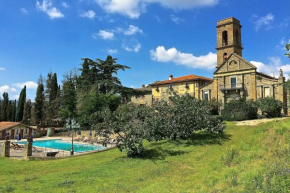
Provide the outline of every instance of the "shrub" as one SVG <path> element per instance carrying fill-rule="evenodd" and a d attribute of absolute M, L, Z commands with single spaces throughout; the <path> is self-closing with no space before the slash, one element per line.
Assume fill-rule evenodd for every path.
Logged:
<path fill-rule="evenodd" d="M 97 125 L 97 133 L 105 137 L 104 145 L 106 145 L 110 136 L 112 135 L 116 135 L 117 148 L 121 151 L 125 150 L 128 156 L 139 156 L 143 154 L 145 149 L 143 145 L 144 139 L 151 141 L 157 141 L 167 139 L 171 139 L 175 140 L 182 139 L 191 139 L 191 138 L 195 131 L 204 130 L 208 132 L 222 133 L 225 127 L 220 119 L 211 115 L 210 111 L 203 101 L 198 100 L 191 96 L 187 95 L 183 96 L 176 96 L 172 98 L 170 104 L 164 101 L 157 103 L 151 107 L 143 106 L 139 106 L 132 104 L 126 104 L 119 107 L 116 111 L 112 112 L 108 109 L 98 113 L 96 119 L 101 120 Z"/>
<path fill-rule="evenodd" d="M 220 104 L 214 97 L 213 99 L 209 101 L 205 101 L 206 104 L 210 110 L 210 113 L 213 115 L 219 115 L 219 111 L 221 106 L 221 102 Z"/>
<path fill-rule="evenodd" d="M 128 156 L 138 156 L 142 154 L 145 149 L 143 145 L 143 140 L 146 139 L 146 126 L 144 121 L 147 113 L 148 113 L 149 107 L 142 106 L 138 106 L 133 104 L 126 104 L 128 105 L 123 105 L 119 107 L 116 111 L 112 112 L 108 109 L 106 109 L 98 114 L 98 117 L 103 121 L 97 125 L 97 130 L 98 134 L 105 137 L 104 144 L 102 144 L 106 146 L 110 139 L 109 139 L 111 135 L 117 135 L 116 140 L 116 144 L 119 150 L 121 151 L 125 150 Z"/>
<path fill-rule="evenodd" d="M 265 97 L 267 98 L 262 98 L 258 99 L 258 106 L 262 113 L 262 115 L 266 117 L 267 118 L 281 117 L 282 115 L 282 110 L 283 106 L 282 102 L 274 99 L 275 98 Z"/>
<path fill-rule="evenodd" d="M 234 100 L 229 102 L 224 105 L 224 109 L 222 111 L 222 116 L 224 120 L 231 121 L 238 121 L 256 119 L 258 116 L 257 112 L 258 110 L 257 105 L 255 101 L 251 100 L 246 101 L 245 99 L 241 99 L 239 100 Z"/>

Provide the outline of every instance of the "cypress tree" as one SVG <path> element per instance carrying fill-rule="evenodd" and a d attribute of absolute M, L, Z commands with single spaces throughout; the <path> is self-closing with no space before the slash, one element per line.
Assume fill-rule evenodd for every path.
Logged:
<path fill-rule="evenodd" d="M 9 122 L 13 121 L 13 102 L 11 101 L 9 101 L 7 111 L 7 121 L 11 121 Z"/>
<path fill-rule="evenodd" d="M 13 103 L 13 110 L 12 114 L 13 112 L 12 117 L 12 121 L 15 122 L 16 122 L 16 116 L 17 108 L 16 110 L 17 106 L 16 104 L 17 104 L 16 98 Z"/>
<path fill-rule="evenodd" d="M 23 118 L 24 108 L 24 107 L 26 100 L 26 86 L 24 86 L 24 87 L 21 91 L 18 102 L 17 110 L 17 114 L 16 119 L 17 121 L 21 122 Z"/>
<path fill-rule="evenodd" d="M 31 116 L 31 112 L 32 106 L 31 100 L 28 100 L 25 104 L 24 109 L 24 113 L 23 120 L 22 122 L 27 125 L 30 125 Z"/>
<path fill-rule="evenodd" d="M 42 76 L 40 76 L 38 85 L 35 99 L 34 110 L 34 120 L 36 124 L 42 123 L 44 115 L 43 114 L 44 98 L 44 88 Z"/>
<path fill-rule="evenodd" d="M 56 99 L 58 90 L 57 74 L 55 72 L 52 77 L 51 85 L 50 96 L 50 102 Z"/>
<path fill-rule="evenodd" d="M 1 110 L 1 117 L 2 121 L 7 121 L 8 119 L 7 115 L 9 100 L 8 93 L 4 92 L 3 94 L 3 98 Z"/>

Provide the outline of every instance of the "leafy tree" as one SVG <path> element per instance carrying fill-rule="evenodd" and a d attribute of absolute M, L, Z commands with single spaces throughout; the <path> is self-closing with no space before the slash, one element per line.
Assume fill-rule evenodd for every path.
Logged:
<path fill-rule="evenodd" d="M 123 65 L 117 63 L 117 58 L 113 58 L 112 56 L 108 55 L 105 61 L 98 59 L 97 60 L 96 64 L 99 71 L 99 74 L 97 78 L 98 83 L 100 88 L 99 87 L 100 92 L 104 94 L 111 93 L 118 93 L 123 87 L 120 80 L 114 75 L 117 75 L 119 70 L 125 71 L 126 69 L 130 69 L 130 67 Z"/>
<path fill-rule="evenodd" d="M 35 101 L 33 111 L 33 119 L 36 124 L 38 124 L 42 123 L 44 115 L 43 113 L 44 109 L 43 110 L 44 105 L 44 101 L 45 97 L 44 94 L 44 90 L 43 79 L 41 75 L 38 82 L 38 85 L 36 93 Z"/>
<path fill-rule="evenodd" d="M 124 65 L 118 64 L 116 58 L 112 58 L 112 56 L 107 56 L 106 60 L 96 59 L 96 61 L 88 58 L 83 58 L 82 68 L 80 69 L 81 73 L 77 80 L 77 111 L 79 116 L 79 120 L 82 125 L 89 125 L 90 120 L 93 114 L 94 113 L 104 108 L 108 108 L 112 110 L 116 110 L 119 105 L 131 96 L 139 92 L 134 90 L 130 88 L 124 87 L 121 82 L 117 76 L 118 71 L 123 70 L 123 71 L 130 68 Z"/>
<path fill-rule="evenodd" d="M 286 49 L 287 53 L 285 55 L 289 57 L 290 59 L 290 44 L 286 44 Z"/>
<path fill-rule="evenodd" d="M 97 125 L 98 131 L 97 129 L 98 134 L 105 137 L 104 144 L 105 146 L 108 142 L 110 136 L 114 134 L 117 135 L 116 140 L 118 149 L 121 151 L 125 150 L 128 156 L 138 156 L 143 154 L 145 150 L 143 145 L 143 141 L 148 135 L 145 133 L 150 131 L 147 130 L 146 123 L 144 120 L 147 112 L 149 110 L 148 107 L 140 107 L 133 104 L 124 105 L 120 106 L 117 110 L 113 112 L 108 109 L 98 113 L 98 117 L 103 121 Z"/>
<path fill-rule="evenodd" d="M 143 154 L 145 150 L 143 143 L 144 138 L 149 141 L 157 141 L 167 139 L 179 140 L 180 139 L 192 139 L 193 134 L 197 131 L 204 130 L 207 132 L 211 132 L 222 133 L 225 127 L 221 121 L 215 117 L 211 115 L 210 111 L 204 101 L 197 100 L 189 95 L 183 96 L 175 96 L 171 98 L 172 103 L 170 104 L 164 101 L 155 104 L 151 107 L 143 106 L 139 106 L 132 104 L 121 105 L 116 111 L 111 111 L 107 109 L 101 112 L 97 112 L 95 120 L 97 120 L 96 126 L 98 134 L 105 137 L 104 143 L 105 145 L 111 135 L 116 135 L 117 145 L 120 151 L 125 150 L 128 156 L 138 156 Z"/>
<path fill-rule="evenodd" d="M 27 125 L 30 125 L 31 116 L 31 112 L 32 106 L 31 100 L 28 100 L 25 104 L 24 109 L 24 113 L 23 120 L 22 122 Z"/>
<path fill-rule="evenodd" d="M 59 114 L 62 117 L 65 119 L 71 119 L 69 120 L 75 119 L 77 114 L 76 111 L 77 100 L 76 97 L 76 83 L 77 77 L 71 70 L 71 72 L 66 74 L 64 78 L 63 85 L 63 91 L 62 102 Z"/>
<path fill-rule="evenodd" d="M 24 108 L 24 107 L 26 100 L 26 86 L 23 86 L 25 87 L 21 90 L 18 102 L 17 111 L 17 121 L 21 122 L 23 118 Z"/>

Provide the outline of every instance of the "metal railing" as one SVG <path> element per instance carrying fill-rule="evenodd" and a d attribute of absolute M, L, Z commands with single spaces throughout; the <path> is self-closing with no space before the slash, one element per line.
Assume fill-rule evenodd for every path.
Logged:
<path fill-rule="evenodd" d="M 244 88 L 244 84 L 242 83 L 236 83 L 232 84 L 227 84 L 221 85 L 219 86 L 221 90 L 230 90 L 243 89 Z"/>

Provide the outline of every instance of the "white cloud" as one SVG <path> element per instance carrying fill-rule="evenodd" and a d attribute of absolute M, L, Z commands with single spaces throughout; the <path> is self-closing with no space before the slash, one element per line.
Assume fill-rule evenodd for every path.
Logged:
<path fill-rule="evenodd" d="M 6 68 L 0 67 L 0 71 L 4 71 L 5 69 Z"/>
<path fill-rule="evenodd" d="M 25 81 L 27 82 L 19 83 L 13 83 L 12 85 L 22 89 L 26 84 L 26 88 L 29 89 L 36 89 L 38 85 L 38 84 L 32 81 Z"/>
<path fill-rule="evenodd" d="M 278 45 L 276 45 L 276 48 L 280 49 L 284 51 L 286 50 L 286 47 L 285 47 L 288 42 L 289 44 L 290 42 L 290 38 L 287 43 L 287 41 L 286 40 L 284 36 L 280 41 Z"/>
<path fill-rule="evenodd" d="M 151 59 L 160 62 L 172 62 L 178 65 L 183 65 L 192 68 L 201 68 L 211 70 L 209 69 L 214 69 L 216 66 L 217 55 L 211 52 L 210 51 L 207 55 L 197 56 L 192 55 L 194 54 L 188 53 L 183 53 L 179 51 L 175 48 L 174 47 L 167 50 L 166 50 L 164 46 L 159 46 L 155 49 L 157 50 L 152 50 L 150 51 L 151 57 Z"/>
<path fill-rule="evenodd" d="M 117 54 L 118 52 L 118 50 L 116 49 L 109 49 L 108 52 L 108 54 Z"/>
<path fill-rule="evenodd" d="M 142 7 L 145 5 L 141 3 L 141 0 L 95 0 L 106 12 L 111 13 L 116 13 L 127 16 L 133 19 L 139 18 L 140 15 L 142 11 L 145 11 L 144 9 L 142 10 Z"/>
<path fill-rule="evenodd" d="M 52 19 L 58 18 L 62 18 L 65 16 L 55 7 L 53 7 L 51 0 L 43 0 L 42 4 L 38 1 L 37 0 L 36 5 L 37 9 L 45 13 Z"/>
<path fill-rule="evenodd" d="M 253 61 L 249 61 L 257 67 L 257 71 L 262 72 L 269 75 L 277 77 L 279 76 L 279 70 L 282 69 L 285 77 L 289 78 L 290 70 L 290 64 L 282 64 L 281 59 L 276 57 L 269 57 L 269 63 L 267 64 L 261 63 L 263 62 Z"/>
<path fill-rule="evenodd" d="M 137 33 L 143 34 L 142 28 L 141 30 L 139 27 L 133 25 L 129 25 L 129 28 L 126 30 L 124 32 L 125 35 L 133 35 Z"/>
<path fill-rule="evenodd" d="M 105 40 L 112 40 L 114 38 L 114 34 L 115 33 L 104 30 L 100 30 L 99 33 L 97 33 L 93 34 L 93 38 L 97 39 L 95 38 L 99 37 Z"/>
<path fill-rule="evenodd" d="M 18 100 L 19 99 L 19 95 L 14 95 L 9 99 L 16 100 L 14 99 Z"/>
<path fill-rule="evenodd" d="M 128 17 L 134 19 L 139 18 L 140 15 L 146 11 L 146 5 L 152 3 L 157 3 L 166 8 L 181 10 L 184 9 L 190 9 L 198 7 L 212 6 L 218 4 L 219 0 L 165 0 L 95 0 L 96 3 L 100 5 L 103 9 L 109 13 L 116 13 L 127 16 Z"/>
<path fill-rule="evenodd" d="M 11 92 L 15 92 L 18 91 L 14 88 L 7 85 L 2 86 L 0 88 L 0 92 L 1 94 L 5 92 L 9 92 L 7 93 Z"/>
<path fill-rule="evenodd" d="M 69 5 L 65 2 L 63 2 L 62 5 L 64 8 L 69 8 Z"/>
<path fill-rule="evenodd" d="M 21 8 L 20 11 L 24 14 L 28 14 L 28 12 L 25 8 Z"/>
<path fill-rule="evenodd" d="M 181 24 L 179 23 L 186 21 L 183 19 L 178 17 L 173 14 L 171 15 L 170 16 L 171 19 L 174 23 L 179 24 Z"/>
<path fill-rule="evenodd" d="M 135 53 L 139 52 L 140 48 L 141 50 L 141 45 L 142 44 L 138 43 L 132 46 L 127 46 L 123 44 L 123 48 L 127 51 L 132 52 L 137 52 Z"/>
<path fill-rule="evenodd" d="M 88 10 L 88 11 L 81 14 L 80 15 L 81 17 L 85 17 L 90 19 L 94 19 L 96 14 L 95 13 L 94 11 L 90 10 Z"/>
<path fill-rule="evenodd" d="M 273 28 L 272 24 L 274 20 L 275 17 L 274 16 L 272 13 L 268 13 L 266 16 L 260 17 L 256 15 L 253 15 L 252 17 L 252 21 L 255 26 L 255 30 L 257 31 L 263 27 L 267 30 L 271 29 Z"/>

